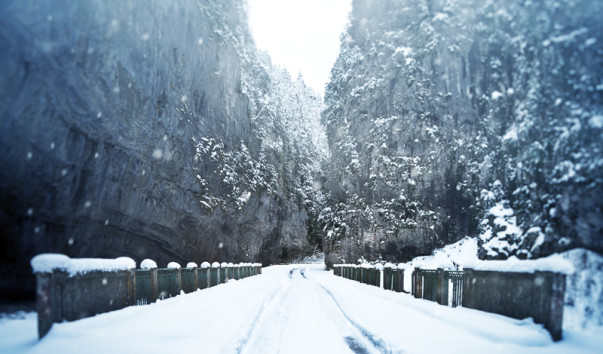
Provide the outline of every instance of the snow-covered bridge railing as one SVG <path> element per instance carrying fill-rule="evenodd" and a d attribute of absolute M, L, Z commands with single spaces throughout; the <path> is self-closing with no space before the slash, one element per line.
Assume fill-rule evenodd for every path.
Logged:
<path fill-rule="evenodd" d="M 452 307 L 460 306 L 462 303 L 463 271 L 450 271 L 439 268 L 434 270 L 415 268 L 411 277 L 411 292 L 415 297 L 437 302 L 442 305 L 449 305 L 449 300 Z"/>
<path fill-rule="evenodd" d="M 374 266 L 365 263 L 361 265 L 349 264 L 337 264 L 333 266 L 334 274 L 348 279 L 357 281 L 366 284 L 381 287 L 381 279 L 383 275 L 383 288 L 389 290 L 399 292 L 403 292 L 404 276 L 404 271 L 392 264 L 385 264 L 384 266 L 379 264 Z"/>
<path fill-rule="evenodd" d="M 562 339 L 563 305 L 566 275 L 562 272 L 545 271 L 532 267 L 516 267 L 514 272 L 488 269 L 485 264 L 496 264 L 492 261 L 480 263 L 480 270 L 467 268 L 462 271 L 434 270 L 415 268 L 411 280 L 411 294 L 415 297 L 437 302 L 442 305 L 461 306 L 521 319 L 530 317 L 537 323 L 543 324 L 555 341 Z M 404 271 L 392 265 L 381 266 L 345 264 L 338 264 L 333 267 L 335 275 L 368 284 L 403 293 Z M 384 282 L 379 282 L 382 276 Z"/>
<path fill-rule="evenodd" d="M 261 273 L 261 264 L 241 263 L 236 265 L 231 263 L 212 263 L 205 262 L 199 267 L 191 261 L 184 270 L 175 262 L 169 263 L 167 268 L 157 268 L 156 263 L 150 260 L 144 260 L 141 264 L 141 269 L 136 269 L 136 264 L 132 259 L 125 257 L 114 259 L 72 259 L 64 255 L 56 254 L 43 254 L 33 258 L 31 264 L 37 279 L 37 294 L 38 332 L 40 339 L 49 331 L 53 323 L 65 320 L 71 321 L 130 306 L 147 304 L 163 299 L 224 283 L 232 278 L 237 280 Z"/>
<path fill-rule="evenodd" d="M 565 274 L 548 271 L 520 272 L 477 270 L 466 268 L 462 271 L 430 270 L 415 268 L 412 277 L 412 293 L 415 297 L 434 301 L 442 305 L 448 305 L 450 295 L 452 295 L 452 306 L 462 305 L 464 307 L 500 314 L 511 317 L 521 319 L 529 317 L 533 318 L 534 322 L 542 324 L 551 334 L 553 340 L 560 340 L 562 336 L 563 304 L 565 289 Z M 452 283 L 452 294 L 449 287 Z"/>

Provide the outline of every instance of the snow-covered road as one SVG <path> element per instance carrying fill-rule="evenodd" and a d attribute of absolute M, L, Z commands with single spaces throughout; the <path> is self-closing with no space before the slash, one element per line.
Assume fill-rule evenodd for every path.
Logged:
<path fill-rule="evenodd" d="M 313 278 L 307 278 L 313 274 L 310 269 L 302 267 L 289 269 L 288 280 L 278 291 L 270 301 L 265 304 L 258 314 L 256 322 L 248 336 L 244 338 L 239 347 L 242 353 L 252 353 L 259 352 L 270 353 L 298 351 L 303 352 L 322 352 L 337 353 L 346 352 L 351 350 L 358 353 L 391 351 L 383 341 L 348 317 L 346 313 L 339 305 L 331 293 Z"/>
<path fill-rule="evenodd" d="M 73 322 L 56 324 L 44 339 L 37 341 L 35 314 L 26 314 L 24 319 L 0 319 L 0 353 L 67 353 L 71 352 L 104 353 L 144 352 L 151 353 L 380 353 L 394 352 L 415 353 L 469 353 L 498 352 L 521 353 L 596 353 L 603 348 L 603 332 L 589 333 L 565 332 L 563 341 L 554 344 L 545 330 L 528 320 L 523 321 L 463 308 L 448 308 L 428 301 L 415 299 L 408 295 L 395 293 L 334 276 L 320 265 L 289 265 L 264 268 L 263 274 L 144 306 L 137 306 Z"/>

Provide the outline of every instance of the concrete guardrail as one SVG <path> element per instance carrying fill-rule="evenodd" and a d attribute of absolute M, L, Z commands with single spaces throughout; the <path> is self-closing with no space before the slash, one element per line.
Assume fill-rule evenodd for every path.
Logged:
<path fill-rule="evenodd" d="M 176 296 L 182 293 L 187 293 L 224 283 L 231 279 L 242 279 L 252 275 L 261 274 L 261 263 L 242 263 L 238 264 L 214 262 L 212 266 L 204 261 L 199 268 L 195 263 L 188 263 L 186 268 L 182 269 L 179 264 L 172 262 L 165 268 L 158 268 L 155 262 L 147 259 L 141 262 L 140 269 L 136 269 L 136 264 L 131 258 L 123 257 L 115 259 L 72 259 L 64 255 L 56 254 L 42 254 L 33 258 L 31 264 L 37 279 L 36 300 L 36 307 L 38 315 L 38 334 L 40 339 L 46 335 L 54 323 L 64 321 L 72 321 L 123 308 L 128 306 L 149 304 L 158 300 Z"/>

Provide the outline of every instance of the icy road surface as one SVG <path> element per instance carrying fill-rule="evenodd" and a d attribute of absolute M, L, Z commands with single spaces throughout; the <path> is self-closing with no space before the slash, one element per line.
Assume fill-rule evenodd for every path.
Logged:
<path fill-rule="evenodd" d="M 36 314 L 26 314 L 24 319 L 0 319 L 0 353 L 256 353 L 477 353 L 492 352 L 515 353 L 600 353 L 603 346 L 603 332 L 589 333 L 566 332 L 564 341 L 553 343 L 545 330 L 528 320 L 523 321 L 463 308 L 454 309 L 344 279 L 323 270 L 323 265 L 289 265 L 263 268 L 264 274 L 144 306 L 136 306 L 74 322 L 55 324 L 47 336 L 37 341 Z"/>

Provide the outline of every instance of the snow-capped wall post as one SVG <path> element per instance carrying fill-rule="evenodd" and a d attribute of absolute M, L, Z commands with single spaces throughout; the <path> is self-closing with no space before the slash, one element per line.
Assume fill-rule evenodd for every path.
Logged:
<path fill-rule="evenodd" d="M 394 291 L 397 292 L 404 292 L 404 269 L 397 269 L 395 273 L 394 274 Z"/>
<path fill-rule="evenodd" d="M 137 305 L 145 305 L 151 302 L 151 270 L 145 269 L 135 269 L 136 289 L 136 301 Z"/>
<path fill-rule="evenodd" d="M 448 281 L 445 277 L 445 272 L 443 268 L 437 268 L 437 300 L 438 304 L 443 305 L 447 305 L 448 299 Z"/>
<path fill-rule="evenodd" d="M 565 292 L 565 274 L 539 271 L 528 273 L 488 271 L 465 269 L 463 287 L 463 307 L 471 308 L 503 315 L 520 319 L 531 317 L 537 323 L 541 323 L 551 334 L 554 341 L 562 340 L 563 301 Z"/>
<path fill-rule="evenodd" d="M 179 265 L 174 262 L 170 262 L 167 268 L 158 269 L 158 297 L 161 299 L 177 296 L 181 290 L 181 270 Z"/>
<path fill-rule="evenodd" d="M 403 272 L 397 269 L 395 265 L 389 263 L 384 266 L 383 276 L 384 284 L 384 289 L 399 292 L 400 280 L 399 273 Z"/>
<path fill-rule="evenodd" d="M 239 264 L 235 264 L 233 268 L 233 273 L 234 279 L 239 280 L 240 278 L 240 268 Z"/>
<path fill-rule="evenodd" d="M 224 262 L 220 264 L 219 273 L 220 271 L 219 282 L 220 283 L 225 283 L 227 280 L 227 263 Z"/>
<path fill-rule="evenodd" d="M 412 274 L 413 280 L 412 278 L 412 283 L 413 287 L 412 292 L 415 298 L 421 298 L 422 296 L 422 278 L 420 274 L 420 270 L 419 268 L 415 268 Z"/>
<path fill-rule="evenodd" d="M 145 259 L 140 264 L 140 269 L 135 269 L 136 289 L 136 300 L 137 304 L 142 305 L 157 301 L 158 295 L 157 272 L 157 265 L 153 260 Z"/>
<path fill-rule="evenodd" d="M 180 270 L 181 276 L 181 288 L 185 293 L 189 293 L 195 291 L 198 287 L 198 278 L 197 265 L 193 262 L 188 263 L 186 268 Z"/>
<path fill-rule="evenodd" d="M 210 269 L 210 288 L 219 284 L 219 267 L 220 267 L 219 263 L 215 262 L 213 262 Z"/>
<path fill-rule="evenodd" d="M 230 281 L 230 279 L 234 279 L 234 265 L 232 263 L 228 263 L 227 266 L 227 277 Z"/>
<path fill-rule="evenodd" d="M 366 283 L 367 276 L 366 273 L 366 268 L 362 267 L 360 267 L 360 282 L 362 283 Z"/>
<path fill-rule="evenodd" d="M 126 307 L 136 304 L 135 263 L 132 259 L 125 257 L 114 259 L 71 259 L 66 256 L 58 254 L 44 254 L 34 257 L 31 261 L 31 265 L 37 279 L 37 289 L 38 333 L 40 338 L 47 334 L 53 323 L 64 320 L 71 321 Z"/>
<path fill-rule="evenodd" d="M 463 271 L 463 278 L 462 301 L 462 307 L 470 307 L 474 306 L 472 297 L 473 293 L 470 290 L 471 285 L 474 283 L 473 276 L 473 269 L 469 268 L 465 268 Z"/>
<path fill-rule="evenodd" d="M 367 268 L 367 279 L 366 284 L 370 285 L 374 285 L 375 283 L 375 275 L 374 268 Z"/>
<path fill-rule="evenodd" d="M 38 316 L 38 335 L 40 339 L 47 334 L 53 323 L 62 321 L 61 293 L 62 291 L 60 284 L 62 282 L 57 280 L 56 277 L 61 277 L 65 274 L 58 274 L 60 272 L 56 272 L 57 274 L 53 273 L 37 273 L 36 276 L 37 280 L 36 299 L 36 309 Z M 53 282 L 53 277 L 55 278 Z"/>
<path fill-rule="evenodd" d="M 375 272 L 375 281 L 374 285 L 380 288 L 382 288 L 384 287 L 383 282 L 383 274 L 384 276 L 383 270 L 384 268 L 382 264 L 379 263 L 374 266 Z"/>
<path fill-rule="evenodd" d="M 198 271 L 198 288 L 200 289 L 204 289 L 209 287 L 211 285 L 209 284 L 210 278 L 210 264 L 207 262 L 203 262 L 200 267 Z"/>

